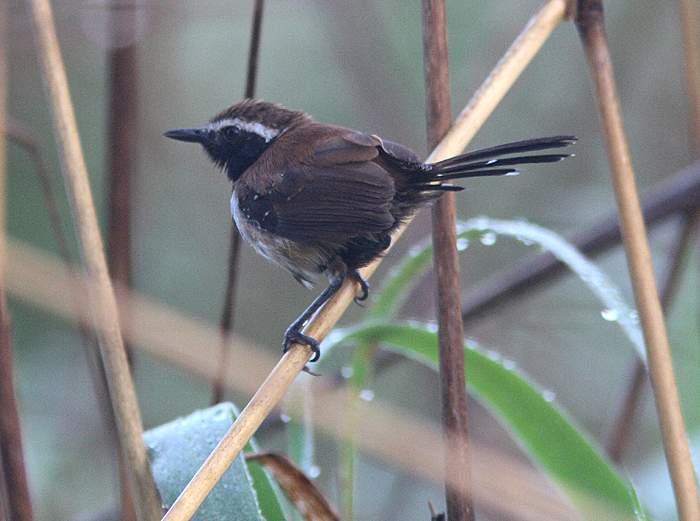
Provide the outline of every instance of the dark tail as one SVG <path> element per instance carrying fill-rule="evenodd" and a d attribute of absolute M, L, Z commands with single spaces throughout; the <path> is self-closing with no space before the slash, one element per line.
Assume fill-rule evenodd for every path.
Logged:
<path fill-rule="evenodd" d="M 557 162 L 573 154 L 543 154 L 508 156 L 515 154 L 568 147 L 578 139 L 573 136 L 555 136 L 525 140 L 504 144 L 471 152 L 435 163 L 426 165 L 426 170 L 429 174 L 430 180 L 425 182 L 424 190 L 460 191 L 464 188 L 441 182 L 446 180 L 470 177 L 504 175 L 518 173 L 517 165 Z"/>

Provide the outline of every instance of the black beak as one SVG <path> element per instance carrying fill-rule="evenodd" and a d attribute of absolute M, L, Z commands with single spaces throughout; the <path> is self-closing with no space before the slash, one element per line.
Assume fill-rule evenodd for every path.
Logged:
<path fill-rule="evenodd" d="M 163 134 L 164 136 L 169 138 L 187 142 L 192 142 L 203 143 L 209 140 L 208 133 L 200 128 L 193 128 L 189 129 L 177 129 L 168 131 Z"/>

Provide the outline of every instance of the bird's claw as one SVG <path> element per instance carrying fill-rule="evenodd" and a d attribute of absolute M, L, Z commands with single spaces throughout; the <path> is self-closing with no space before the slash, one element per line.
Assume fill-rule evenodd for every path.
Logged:
<path fill-rule="evenodd" d="M 316 362 L 319 358 L 321 353 L 319 343 L 318 341 L 293 329 L 286 330 L 283 348 L 283 352 L 286 353 L 294 344 L 298 343 L 308 345 L 313 352 L 313 354 L 309 361 L 310 362 Z"/>
<path fill-rule="evenodd" d="M 367 299 L 369 295 L 369 284 L 356 270 L 351 274 L 360 285 L 361 293 L 356 296 L 354 300 L 358 305 Z"/>

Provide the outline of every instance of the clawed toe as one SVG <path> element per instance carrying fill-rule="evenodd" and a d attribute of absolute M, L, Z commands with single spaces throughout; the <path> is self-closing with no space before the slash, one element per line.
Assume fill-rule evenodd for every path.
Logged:
<path fill-rule="evenodd" d="M 367 281 L 361 276 L 357 270 L 351 272 L 351 276 L 360 284 L 361 289 L 361 293 L 354 298 L 355 302 L 359 304 L 359 303 L 364 301 L 368 298 L 369 294 L 369 285 Z"/>
<path fill-rule="evenodd" d="M 314 362 L 318 360 L 320 356 L 320 351 L 319 342 L 316 340 L 295 330 L 289 329 L 285 334 L 285 338 L 283 348 L 283 352 L 286 353 L 292 345 L 299 343 L 308 345 L 314 353 L 309 361 L 310 362 Z"/>

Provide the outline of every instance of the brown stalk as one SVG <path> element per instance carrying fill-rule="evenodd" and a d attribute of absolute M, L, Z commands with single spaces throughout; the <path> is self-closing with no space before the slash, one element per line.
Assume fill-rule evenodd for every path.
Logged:
<path fill-rule="evenodd" d="M 71 260 L 67 243 L 62 227 L 53 187 L 35 135 L 31 130 L 23 124 L 15 120 L 9 119 L 6 123 L 6 136 L 25 148 L 29 153 L 33 161 L 48 219 L 56 240 L 59 255 L 63 262 L 67 274 L 73 281 L 69 288 L 75 288 L 80 279 L 79 274 L 71 268 Z M 100 357 L 96 340 L 93 333 L 84 322 L 78 322 L 77 326 L 85 349 L 85 353 L 93 383 L 104 416 L 106 432 L 115 439 L 115 447 L 118 442 L 116 438 L 116 430 L 104 371 L 99 361 Z M 76 291 L 70 290 L 70 300 L 77 309 L 85 306 L 81 295 Z"/>
<path fill-rule="evenodd" d="M 230 235 L 227 280 L 225 288 L 223 306 L 219 321 L 219 327 L 221 339 L 221 344 L 220 351 L 218 355 L 219 362 L 219 371 L 213 382 L 213 389 L 211 403 L 214 405 L 222 401 L 225 390 L 226 371 L 230 355 L 229 350 L 231 346 L 230 338 L 233 331 L 233 326 L 235 315 L 236 287 L 241 237 L 235 224 L 231 222 L 230 229 Z"/>
<path fill-rule="evenodd" d="M 617 463 L 621 462 L 624 449 L 629 440 L 633 420 L 640 401 L 647 373 L 645 364 L 635 356 L 634 371 L 626 395 L 625 403 L 616 425 L 610 446 L 609 453 L 612 460 Z M 681 234 L 672 253 L 671 265 L 667 272 L 661 291 L 661 302 L 664 313 L 667 316 L 678 291 L 686 267 L 688 254 L 696 232 L 697 216 L 693 213 L 686 215 L 682 227 Z"/>
<path fill-rule="evenodd" d="M 623 406 L 615 425 L 613 434 L 607 451 L 612 462 L 619 464 L 622 462 L 625 447 L 628 445 L 631 435 L 634 418 L 638 409 L 647 378 L 647 373 L 645 364 L 638 359 L 634 361 L 633 374 L 629 381 Z"/>
<path fill-rule="evenodd" d="M 222 343 L 220 357 L 220 371 L 213 385 L 212 404 L 217 404 L 222 400 L 225 389 L 226 370 L 230 344 L 229 338 L 232 331 L 235 315 L 236 287 L 241 237 L 233 221 L 231 227 L 227 279 L 219 325 L 221 331 Z M 255 0 L 253 15 L 246 84 L 244 98 L 254 98 L 257 80 L 257 71 L 264 4 L 264 0 Z"/>
<path fill-rule="evenodd" d="M 0 521 L 8 521 L 10 518 L 10 511 L 8 494 L 4 474 L 1 470 L 0 472 Z M 3 465 L 1 454 L 0 457 L 0 470 Z"/>
<path fill-rule="evenodd" d="M 254 461 L 263 466 L 274 478 L 284 493 L 300 514 L 308 521 L 341 521 L 334 508 L 318 487 L 308 478 L 292 459 L 284 454 L 275 452 L 263 452 L 261 453 L 249 453 L 244 455 L 246 462 Z"/>
<path fill-rule="evenodd" d="M 2 472 L 1 482 L 5 484 L 7 494 L 1 493 L 7 500 L 8 519 L 19 521 L 31 521 L 33 517 L 23 454 L 20 423 L 14 386 L 15 382 L 13 367 L 13 362 L 11 322 L 8 314 L 4 282 L 0 286 L 0 468 Z"/>
<path fill-rule="evenodd" d="M 296 344 L 289 349 L 204 464 L 183 491 L 164 518 L 170 521 L 186 521 L 190 518 L 237 456 L 263 420 L 272 410 L 296 376 L 304 367 L 313 354 L 308 345 Z M 494 108 L 505 93 L 563 18 L 566 6 L 563 0 L 549 0 L 538 12 L 512 46 L 484 84 L 487 88 L 480 89 L 452 127 L 429 157 L 428 162 L 434 162 L 454 156 L 462 152 L 479 127 Z M 361 289 L 355 278 L 348 278 L 340 289 L 316 314 L 302 332 L 321 341 L 328 334 Z M 381 262 L 381 258 L 358 271 L 364 279 L 368 280 Z M 401 236 L 410 220 L 395 232 L 392 244 Z"/>
<path fill-rule="evenodd" d="M 697 30 L 698 11 L 697 2 L 690 0 L 679 0 L 683 38 L 687 102 L 690 115 L 689 124 L 689 131 L 692 156 L 697 159 L 700 155 L 700 41 Z M 637 361 L 621 415 L 617 423 L 610 450 L 612 460 L 619 462 L 628 439 L 634 415 L 641 397 L 642 385 L 646 375 L 646 369 L 642 363 Z M 679 282 L 686 251 L 694 239 L 698 216 L 697 211 L 686 215 L 683 229 L 662 294 L 662 303 L 665 314 L 668 315 L 670 304 L 674 297 Z"/>
<path fill-rule="evenodd" d="M 107 4 L 111 35 L 109 62 L 110 85 L 108 122 L 109 128 L 108 144 L 109 214 L 109 233 L 107 247 L 107 254 L 111 276 L 114 282 L 127 287 L 131 287 L 131 266 L 132 180 L 136 156 L 139 126 L 138 115 L 138 102 L 137 49 L 134 41 L 136 6 L 122 0 L 113 0 Z M 115 441 L 119 457 L 120 493 L 120 511 L 123 521 L 136 520 L 136 513 L 125 464 L 118 437 Z M 94 378 L 101 378 L 106 386 L 104 372 L 100 370 Z M 131 357 L 131 347 L 125 344 L 127 358 Z M 123 309 L 123 313 L 130 313 L 129 309 Z M 105 393 L 108 402 L 109 394 Z M 114 421 L 108 420 L 108 425 Z M 112 405 L 107 403 L 111 410 Z"/>
<path fill-rule="evenodd" d="M 158 520 L 161 511 L 159 498 L 151 473 L 143 436 L 142 423 L 121 334 L 115 296 L 109 275 L 99 230 L 73 109 L 50 6 L 47 0 L 29 0 L 28 5 L 30 12 L 47 99 L 52 116 L 56 140 L 84 267 L 87 275 L 92 282 L 89 294 L 92 312 L 121 442 L 127 464 L 131 487 L 135 500 L 138 520 Z"/>
<path fill-rule="evenodd" d="M 662 439 L 676 499 L 678 514 L 681 521 L 700 521 L 700 503 L 684 425 L 662 311 L 652 267 L 644 223 L 615 86 L 612 65 L 605 34 L 602 2 L 598 0 L 582 0 L 579 4 L 577 24 L 590 70 L 604 134 L 613 183 L 618 206 L 629 270 L 646 345 L 649 371 L 662 435 Z"/>
<path fill-rule="evenodd" d="M 123 35 L 115 35 L 113 45 L 109 53 L 109 82 L 110 88 L 109 101 L 108 172 L 110 185 L 109 192 L 109 238 L 107 248 L 110 270 L 113 280 L 128 287 L 131 282 L 131 230 L 132 180 L 136 157 L 139 126 L 138 115 L 138 91 L 137 50 L 134 44 L 119 46 L 122 42 L 116 40 Z M 122 0 L 113 0 L 108 5 L 109 15 L 112 20 L 110 26 L 113 31 L 133 30 L 135 13 L 135 6 L 124 4 Z"/>
<path fill-rule="evenodd" d="M 432 207 L 432 239 L 435 252 L 434 260 L 437 283 L 439 362 L 443 440 L 453 456 L 444 460 L 445 477 L 446 511 L 448 521 L 474 521 L 475 515 L 472 494 L 472 474 L 468 446 L 468 421 L 463 344 L 464 340 L 461 317 L 459 261 L 456 243 L 457 239 L 455 198 L 453 193 L 447 192 Z M 447 34 L 447 18 L 445 0 L 422 0 L 424 54 L 424 69 L 426 88 L 426 114 L 429 148 L 434 149 L 451 125 L 451 115 Z"/>
<path fill-rule="evenodd" d="M 255 94 L 257 81 L 257 72 L 259 60 L 259 54 L 263 14 L 264 10 L 264 0 L 255 0 L 251 32 L 251 37 L 249 50 L 247 74 L 246 84 L 244 98 L 253 98 Z"/>
<path fill-rule="evenodd" d="M 684 55 L 686 82 L 686 92 L 690 117 L 689 124 L 692 154 L 694 158 L 700 157 L 700 40 L 697 26 L 699 13 L 697 3 L 693 0 L 679 0 L 684 48 Z"/>
<path fill-rule="evenodd" d="M 0 6 L 0 127 L 3 131 L 0 137 L 0 472 L 1 476 L 0 481 L 0 514 L 7 514 L 9 519 L 20 521 L 32 521 L 33 516 L 23 453 L 20 422 L 15 386 L 12 338 L 12 326 L 7 305 L 5 278 L 7 255 L 6 230 L 6 163 L 7 141 L 5 132 L 7 117 L 7 28 L 8 4 L 4 1 Z"/>
<path fill-rule="evenodd" d="M 679 0 L 683 33 L 687 96 L 690 115 L 689 128 L 692 154 L 696 159 L 700 154 L 700 58 L 699 51 L 700 43 L 698 39 L 696 23 L 698 13 L 696 3 L 688 0 Z M 646 367 L 637 360 L 621 416 L 617 423 L 610 450 L 612 460 L 619 462 L 628 439 L 635 412 L 638 406 L 646 374 Z M 682 233 L 673 256 L 672 265 L 662 291 L 662 307 L 667 316 L 671 303 L 675 296 L 683 269 L 685 254 L 694 238 L 698 217 L 697 212 L 689 212 L 684 220 Z"/>
<path fill-rule="evenodd" d="M 61 224 L 53 187 L 35 135 L 30 129 L 20 122 L 10 119 L 6 123 L 8 137 L 27 149 L 33 160 L 49 222 L 56 238 L 59 256 L 63 261 L 66 272 L 73 282 L 70 286 L 70 300 L 77 309 L 85 307 L 83 296 L 76 289 L 80 281 L 80 274 L 71 267 L 71 260 L 67 243 Z M 108 436 L 113 439 L 114 447 L 120 452 L 116 426 L 112 412 L 112 406 L 108 390 L 104 369 L 101 364 L 99 350 L 94 333 L 84 321 L 78 321 L 77 325 L 83 344 L 93 383 L 105 422 L 105 430 Z M 121 504 L 122 520 L 127 521 L 136 517 L 133 511 L 133 501 L 128 484 L 122 458 L 119 458 L 122 493 Z"/>

